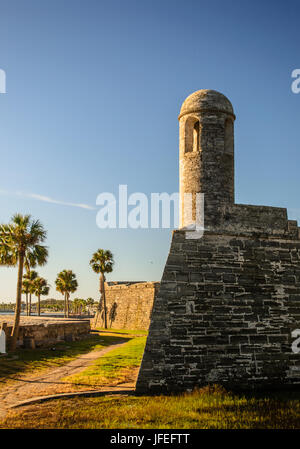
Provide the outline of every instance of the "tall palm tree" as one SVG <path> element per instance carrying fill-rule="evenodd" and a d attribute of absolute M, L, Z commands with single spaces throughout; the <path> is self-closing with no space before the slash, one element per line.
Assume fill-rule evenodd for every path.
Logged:
<path fill-rule="evenodd" d="M 28 272 L 23 275 L 23 291 L 26 295 L 26 304 L 28 304 L 27 313 L 27 315 L 31 316 L 31 306 L 32 294 L 34 294 L 34 282 L 37 277 L 38 277 L 38 273 L 34 270 L 29 270 Z M 27 297 L 29 293 L 29 301 L 27 301 Z"/>
<path fill-rule="evenodd" d="M 47 283 L 47 280 L 41 277 L 37 277 L 33 282 L 33 290 L 38 299 L 38 304 L 37 313 L 39 317 L 40 315 L 40 299 L 41 295 L 48 295 L 49 293 L 50 287 Z"/>
<path fill-rule="evenodd" d="M 64 270 L 59 273 L 55 282 L 56 286 L 56 290 L 63 294 L 65 302 L 64 307 L 64 315 L 65 317 L 69 317 L 69 302 L 70 294 L 75 292 L 77 290 L 78 284 L 77 280 L 76 279 L 76 275 L 71 271 L 73 270 Z"/>
<path fill-rule="evenodd" d="M 21 311 L 21 304 L 22 286 L 24 263 L 26 259 L 26 255 L 30 252 L 34 252 L 36 247 L 40 246 L 46 239 L 47 234 L 43 226 L 39 220 L 32 220 L 30 215 L 15 214 L 12 218 L 10 223 L 0 225 L 0 264 L 8 266 L 18 266 L 17 288 L 15 314 L 14 321 L 10 343 L 10 350 L 15 351 L 18 337 Z"/>
<path fill-rule="evenodd" d="M 105 290 L 105 274 L 113 271 L 114 260 L 113 259 L 113 254 L 108 250 L 98 249 L 98 251 L 94 253 L 91 260 L 90 259 L 90 264 L 92 268 L 95 273 L 100 274 L 99 285 L 99 289 L 100 295 L 103 300 L 104 314 L 104 321 L 105 329 L 107 329 L 107 312 Z M 98 321 L 96 316 L 95 323 Z M 98 311 L 97 314 L 98 316 L 100 311 Z M 100 301 L 99 304 L 100 306 Z"/>

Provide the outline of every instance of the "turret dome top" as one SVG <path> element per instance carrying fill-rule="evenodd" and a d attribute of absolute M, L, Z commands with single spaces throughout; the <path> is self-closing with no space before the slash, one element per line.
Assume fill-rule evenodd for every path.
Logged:
<path fill-rule="evenodd" d="M 202 111 L 206 110 L 209 111 L 215 111 L 224 112 L 234 116 L 233 106 L 226 96 L 214 90 L 203 89 L 193 93 L 186 98 L 182 105 L 179 117 L 179 119 L 184 115 L 190 113 Z"/>

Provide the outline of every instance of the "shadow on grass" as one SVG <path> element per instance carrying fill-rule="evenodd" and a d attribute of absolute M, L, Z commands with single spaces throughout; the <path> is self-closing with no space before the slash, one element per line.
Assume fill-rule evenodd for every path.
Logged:
<path fill-rule="evenodd" d="M 0 359 L 0 382 L 5 383 L 9 378 L 13 379 L 16 375 L 40 370 L 51 367 L 59 367 L 69 362 L 79 356 L 94 350 L 100 350 L 111 345 L 127 342 L 131 338 L 126 338 L 126 336 L 110 335 L 100 335 L 100 333 L 94 331 L 90 336 L 83 340 L 72 342 L 64 342 L 58 343 L 50 348 L 38 348 L 33 350 L 29 349 L 19 349 L 15 352 Z"/>

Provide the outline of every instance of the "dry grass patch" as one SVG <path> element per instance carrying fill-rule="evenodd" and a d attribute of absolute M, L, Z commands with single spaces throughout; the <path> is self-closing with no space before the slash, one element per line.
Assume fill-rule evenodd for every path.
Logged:
<path fill-rule="evenodd" d="M 145 396 L 139 397 L 131 396 L 87 398 L 79 398 L 59 400 L 29 407 L 10 413 L 6 420 L 0 423 L 0 428 L 61 428 L 68 429 L 72 428 L 81 429 L 130 428 L 187 429 L 193 428 L 204 429 L 300 429 L 300 397 L 299 392 L 291 395 L 286 393 L 271 395 L 264 395 L 260 397 L 237 395 L 226 391 L 219 387 L 210 387 L 182 395 L 149 397 Z"/>

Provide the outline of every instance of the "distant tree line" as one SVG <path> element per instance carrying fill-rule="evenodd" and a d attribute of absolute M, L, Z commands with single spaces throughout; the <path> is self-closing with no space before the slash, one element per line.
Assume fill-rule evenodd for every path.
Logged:
<path fill-rule="evenodd" d="M 15 303 L 7 303 L 1 302 L 0 305 L 0 311 L 14 311 L 15 307 Z"/>

